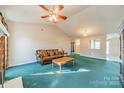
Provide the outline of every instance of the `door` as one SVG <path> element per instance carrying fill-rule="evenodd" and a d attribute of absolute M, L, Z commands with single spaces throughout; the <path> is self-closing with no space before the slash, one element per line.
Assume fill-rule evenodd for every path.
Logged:
<path fill-rule="evenodd" d="M 3 36 L 1 37 L 0 38 L 0 70 L 3 70 L 4 66 L 3 68 L 4 65 L 5 59 L 5 37 Z"/>
<path fill-rule="evenodd" d="M 0 70 L 5 70 L 7 68 L 8 62 L 8 46 L 7 48 L 8 44 L 7 46 L 8 41 L 6 36 L 1 36 L 0 39 Z M 0 76 L 1 76 L 1 75 L 0 74 Z"/>

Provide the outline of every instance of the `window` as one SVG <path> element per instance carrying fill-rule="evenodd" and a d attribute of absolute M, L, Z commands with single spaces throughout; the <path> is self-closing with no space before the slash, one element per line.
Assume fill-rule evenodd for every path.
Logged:
<path fill-rule="evenodd" d="M 90 49 L 100 49 L 100 40 L 90 40 Z"/>

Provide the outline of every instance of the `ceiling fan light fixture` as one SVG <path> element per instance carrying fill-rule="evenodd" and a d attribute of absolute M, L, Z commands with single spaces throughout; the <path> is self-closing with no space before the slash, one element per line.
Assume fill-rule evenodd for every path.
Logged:
<path fill-rule="evenodd" d="M 86 28 L 83 33 L 83 36 L 86 37 L 88 36 L 88 33 Z"/>
<path fill-rule="evenodd" d="M 55 14 L 52 15 L 52 16 L 55 22 L 57 22 L 57 18 Z"/>
<path fill-rule="evenodd" d="M 86 37 L 89 35 L 86 33 L 84 33 L 83 36 Z"/>
<path fill-rule="evenodd" d="M 53 19 L 51 15 L 49 15 L 49 20 L 52 21 Z"/>
<path fill-rule="evenodd" d="M 62 5 L 55 5 L 51 7 L 53 8 L 49 8 L 44 5 L 39 5 L 39 7 L 44 9 L 44 10 L 49 14 L 45 16 L 41 16 L 41 18 L 49 18 L 49 20 L 55 23 L 57 23 L 59 19 L 66 20 L 67 18 L 67 17 L 58 13 L 60 11 L 65 7 Z"/>
<path fill-rule="evenodd" d="M 50 16 L 49 14 L 49 19 L 50 21 L 57 22 L 58 20 L 55 14 L 51 14 Z"/>

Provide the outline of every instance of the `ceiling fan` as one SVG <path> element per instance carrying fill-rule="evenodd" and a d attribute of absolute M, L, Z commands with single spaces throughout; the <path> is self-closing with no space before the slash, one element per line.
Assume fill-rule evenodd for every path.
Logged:
<path fill-rule="evenodd" d="M 41 16 L 41 18 L 49 18 L 49 20 L 55 23 L 59 22 L 58 21 L 58 19 L 66 20 L 68 18 L 66 16 L 58 14 L 60 13 L 58 12 L 64 8 L 64 6 L 62 5 L 56 5 L 51 7 L 53 8 L 50 8 L 50 9 L 43 5 L 39 5 L 39 7 L 44 9 L 44 10 L 49 14 L 45 16 Z"/>

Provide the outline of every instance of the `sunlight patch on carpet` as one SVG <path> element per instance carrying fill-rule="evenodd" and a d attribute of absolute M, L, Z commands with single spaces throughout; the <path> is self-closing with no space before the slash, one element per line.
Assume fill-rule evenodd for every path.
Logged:
<path fill-rule="evenodd" d="M 68 73 L 72 73 L 85 72 L 90 72 L 92 70 L 87 69 L 83 69 L 81 68 L 76 71 L 66 70 L 62 70 L 62 72 L 58 71 L 53 71 L 44 73 L 40 73 L 30 74 L 33 75 L 42 75 L 55 74 Z"/>

